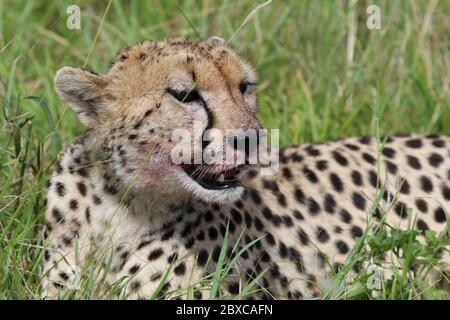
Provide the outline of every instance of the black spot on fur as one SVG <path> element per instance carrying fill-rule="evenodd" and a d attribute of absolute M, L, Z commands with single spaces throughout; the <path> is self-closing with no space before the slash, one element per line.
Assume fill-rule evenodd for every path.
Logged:
<path fill-rule="evenodd" d="M 327 193 L 324 198 L 324 209 L 329 213 L 333 214 L 335 212 L 336 204 L 337 206 L 336 202 L 331 194 Z"/>
<path fill-rule="evenodd" d="M 78 169 L 77 172 L 80 176 L 84 177 L 88 177 L 89 173 L 88 169 L 86 167 L 82 167 Z"/>
<path fill-rule="evenodd" d="M 397 165 L 392 162 L 388 160 L 385 161 L 385 162 L 388 172 L 390 172 L 390 173 L 395 175 L 397 172 Z"/>
<path fill-rule="evenodd" d="M 317 183 L 318 181 L 318 179 L 315 173 L 306 167 L 302 169 L 302 171 L 307 179 L 309 181 L 313 183 Z"/>
<path fill-rule="evenodd" d="M 273 214 L 271 210 L 267 207 L 264 207 L 262 211 L 263 216 L 268 220 L 271 220 L 273 216 Z"/>
<path fill-rule="evenodd" d="M 350 223 L 352 221 L 352 217 L 347 210 L 343 209 L 341 209 L 339 213 L 340 216 L 342 221 L 345 223 Z"/>
<path fill-rule="evenodd" d="M 309 145 L 309 146 L 305 148 L 306 153 L 310 156 L 311 156 L 315 157 L 320 155 L 321 154 L 319 150 L 315 148 L 311 145 Z"/>
<path fill-rule="evenodd" d="M 370 170 L 368 174 L 369 174 L 369 180 L 371 184 L 374 188 L 378 188 L 378 183 L 379 183 L 377 175 L 374 170 Z"/>
<path fill-rule="evenodd" d="M 221 247 L 220 246 L 216 246 L 213 251 L 212 253 L 212 257 L 215 262 L 218 262 L 221 250 Z"/>
<path fill-rule="evenodd" d="M 203 249 L 199 251 L 197 258 L 197 260 L 200 266 L 205 266 L 208 259 L 208 254 L 206 250 Z"/>
<path fill-rule="evenodd" d="M 162 272 L 157 272 L 153 274 L 150 277 L 150 281 L 154 282 L 155 281 L 159 280 L 162 276 Z"/>
<path fill-rule="evenodd" d="M 366 204 L 366 200 L 360 193 L 354 192 L 353 191 L 352 197 L 353 205 L 354 203 L 355 207 L 361 210 L 365 210 Z"/>
<path fill-rule="evenodd" d="M 283 177 L 287 179 L 289 181 L 291 181 L 293 177 L 293 176 L 290 169 L 286 167 L 285 166 L 282 170 Z"/>
<path fill-rule="evenodd" d="M 307 206 L 311 215 L 317 215 L 320 211 L 320 205 L 311 197 L 307 199 Z"/>
<path fill-rule="evenodd" d="M 303 229 L 299 228 L 298 232 L 298 236 L 300 240 L 303 245 L 307 245 L 309 242 L 309 238 L 305 231 Z"/>
<path fill-rule="evenodd" d="M 372 137 L 370 136 L 365 136 L 361 137 L 358 141 L 362 144 L 370 145 L 372 140 Z"/>
<path fill-rule="evenodd" d="M 164 233 L 161 238 L 161 241 L 166 241 L 170 239 L 170 237 L 171 239 L 174 233 L 174 229 L 170 229 Z"/>
<path fill-rule="evenodd" d="M 335 150 L 332 153 L 333 158 L 337 161 L 336 162 L 342 166 L 347 166 L 348 164 L 348 160 L 339 152 Z"/>
<path fill-rule="evenodd" d="M 141 286 L 141 285 L 140 281 L 136 280 L 135 280 L 130 284 L 130 288 L 132 292 L 135 292 L 139 290 Z"/>
<path fill-rule="evenodd" d="M 88 224 L 90 224 L 91 215 L 90 212 L 90 208 L 88 207 L 86 207 L 85 212 L 85 217 Z"/>
<path fill-rule="evenodd" d="M 139 250 L 152 243 L 154 241 L 152 240 L 145 240 L 141 241 L 137 248 L 137 250 Z"/>
<path fill-rule="evenodd" d="M 77 187 L 79 191 L 82 196 L 86 196 L 87 192 L 87 188 L 85 184 L 81 181 L 77 183 Z"/>
<path fill-rule="evenodd" d="M 287 215 L 285 215 L 281 217 L 283 222 L 284 223 L 287 228 L 288 226 L 288 228 L 293 226 L 293 222 L 291 217 Z"/>
<path fill-rule="evenodd" d="M 144 118 L 150 116 L 152 114 L 153 110 L 151 109 L 150 109 L 146 111 L 144 115 Z"/>
<path fill-rule="evenodd" d="M 211 211 L 209 210 L 205 212 L 204 217 L 205 222 L 211 222 L 213 219 L 213 215 Z"/>
<path fill-rule="evenodd" d="M 398 200 L 395 206 L 395 211 L 397 215 L 403 219 L 407 218 L 408 216 L 407 208 L 406 204 Z"/>
<path fill-rule="evenodd" d="M 196 237 L 198 241 L 204 241 L 205 237 L 205 233 L 202 229 L 197 235 L 197 237 Z"/>
<path fill-rule="evenodd" d="M 444 148 L 445 146 L 445 141 L 441 139 L 436 139 L 432 141 L 432 145 L 438 148 Z"/>
<path fill-rule="evenodd" d="M 296 219 L 302 221 L 300 220 L 304 220 L 304 216 L 303 215 L 300 211 L 296 210 L 293 210 L 293 215 Z"/>
<path fill-rule="evenodd" d="M 241 224 L 242 222 L 242 217 L 239 211 L 238 211 L 233 208 L 232 208 L 230 212 L 231 214 L 231 216 L 233 220 L 236 224 Z"/>
<path fill-rule="evenodd" d="M 263 180 L 263 187 L 268 190 L 272 191 L 274 193 L 278 193 L 280 191 L 277 183 L 274 181 Z"/>
<path fill-rule="evenodd" d="M 352 227 L 350 231 L 353 238 L 362 237 L 363 233 L 363 230 L 359 227 L 355 225 L 353 226 Z"/>
<path fill-rule="evenodd" d="M 433 185 L 431 181 L 428 177 L 424 176 L 421 176 L 420 178 L 420 182 L 422 190 L 429 193 L 429 192 L 433 191 Z"/>
<path fill-rule="evenodd" d="M 235 295 L 239 294 L 239 284 L 237 283 L 233 283 L 228 286 L 228 291 L 229 289 L 230 294 L 234 294 Z"/>
<path fill-rule="evenodd" d="M 384 155 L 389 158 L 394 158 L 396 153 L 394 149 L 388 147 L 384 147 L 383 152 L 382 150 L 383 155 Z"/>
<path fill-rule="evenodd" d="M 267 233 L 265 236 L 265 238 L 269 245 L 274 246 L 276 243 L 274 236 L 271 233 Z"/>
<path fill-rule="evenodd" d="M 281 258 L 286 258 L 288 253 L 286 245 L 282 242 L 280 240 L 279 247 L 279 253 Z"/>
<path fill-rule="evenodd" d="M 361 174 L 357 171 L 353 170 L 351 174 L 351 176 L 353 183 L 357 186 L 362 186 L 363 182 Z"/>
<path fill-rule="evenodd" d="M 134 265 L 131 267 L 130 266 L 129 273 L 130 274 L 132 274 L 130 275 L 134 274 L 139 270 L 140 266 L 136 264 Z"/>
<path fill-rule="evenodd" d="M 256 190 L 252 189 L 249 189 L 249 193 L 251 198 L 255 204 L 259 204 L 258 205 L 262 203 L 262 202 L 261 198 L 259 194 Z"/>
<path fill-rule="evenodd" d="M 376 163 L 376 159 L 371 155 L 367 153 L 363 153 L 362 156 L 364 160 L 370 164 L 372 164 L 372 165 Z"/>
<path fill-rule="evenodd" d="M 335 173 L 331 173 L 330 176 L 330 181 L 335 191 L 336 190 L 338 192 L 342 192 L 343 190 L 343 184 L 341 180 Z"/>
<path fill-rule="evenodd" d="M 208 235 L 211 240 L 216 240 L 218 236 L 218 232 L 216 228 L 212 226 L 208 229 Z"/>
<path fill-rule="evenodd" d="M 64 196 L 66 192 L 66 190 L 64 184 L 60 182 L 56 182 L 56 192 L 60 197 L 64 197 Z"/>
<path fill-rule="evenodd" d="M 421 148 L 422 146 L 422 140 L 418 139 L 409 139 L 411 140 L 407 140 L 405 144 L 407 147 L 414 148 Z"/>
<path fill-rule="evenodd" d="M 93 195 L 93 200 L 94 204 L 99 205 L 103 202 L 101 200 L 97 195 Z"/>
<path fill-rule="evenodd" d="M 63 172 L 63 168 L 61 164 L 61 160 L 58 160 L 56 164 L 56 172 L 57 174 L 61 174 Z"/>
<path fill-rule="evenodd" d="M 247 173 L 247 177 L 250 179 L 252 179 L 258 175 L 258 172 L 255 170 L 249 170 Z"/>
<path fill-rule="evenodd" d="M 414 169 L 419 170 L 421 169 L 421 165 L 419 159 L 417 157 L 408 155 L 407 157 L 407 161 L 408 165 Z"/>
<path fill-rule="evenodd" d="M 55 219 L 57 223 L 63 223 L 64 221 L 64 217 L 60 209 L 59 209 L 55 207 L 52 210 L 52 215 Z"/>
<path fill-rule="evenodd" d="M 428 225 L 421 219 L 418 219 L 417 222 L 417 229 L 421 231 L 425 231 L 429 229 Z"/>
<path fill-rule="evenodd" d="M 316 162 L 316 167 L 319 171 L 323 171 L 327 169 L 328 167 L 328 162 L 325 160 L 320 160 Z"/>
<path fill-rule="evenodd" d="M 257 217 L 255 217 L 254 220 L 255 228 L 259 231 L 263 231 L 264 227 L 264 225 L 261 220 Z"/>
<path fill-rule="evenodd" d="M 244 211 L 245 224 L 247 228 L 251 228 L 252 226 L 253 220 L 250 214 L 246 211 Z"/>
<path fill-rule="evenodd" d="M 303 157 L 303 156 L 298 154 L 298 152 L 297 154 L 296 152 L 292 154 L 291 157 L 292 161 L 295 162 L 302 162 L 304 158 Z"/>
<path fill-rule="evenodd" d="M 425 213 L 428 211 L 428 206 L 425 200 L 421 199 L 416 199 L 415 203 L 417 208 L 422 212 Z"/>
<path fill-rule="evenodd" d="M 322 227 L 318 227 L 316 233 L 317 238 L 319 242 L 324 243 L 328 241 L 330 237 L 329 236 L 328 232 L 324 229 Z"/>
<path fill-rule="evenodd" d="M 349 150 L 356 151 L 360 149 L 359 146 L 353 144 L 347 143 L 346 142 L 345 147 L 347 147 Z"/>
<path fill-rule="evenodd" d="M 446 215 L 443 209 L 439 207 L 435 210 L 434 214 L 435 220 L 435 221 L 439 223 L 443 223 L 446 222 Z"/>
<path fill-rule="evenodd" d="M 338 249 L 339 253 L 344 254 L 348 253 L 349 249 L 347 244 L 344 242 L 340 240 L 339 240 L 337 241 L 336 242 L 336 248 Z"/>
<path fill-rule="evenodd" d="M 442 193 L 443 197 L 447 200 L 450 200 L 450 188 L 444 185 L 442 187 Z"/>
<path fill-rule="evenodd" d="M 73 199 L 71 201 L 70 199 L 69 205 L 70 209 L 74 211 L 74 210 L 78 209 L 79 205 L 77 200 Z"/>
<path fill-rule="evenodd" d="M 174 273 L 179 276 L 180 276 L 184 275 L 186 271 L 186 267 L 184 263 L 185 262 L 182 262 L 174 268 Z"/>
<path fill-rule="evenodd" d="M 195 290 L 193 294 L 195 299 L 197 300 L 201 300 L 202 299 L 202 295 L 201 291 L 197 290 Z"/>
<path fill-rule="evenodd" d="M 434 167 L 438 167 L 444 160 L 442 156 L 441 155 L 436 153 L 433 153 L 429 156 L 428 160 L 430 165 Z"/>
<path fill-rule="evenodd" d="M 304 193 L 300 190 L 301 189 L 295 188 L 294 192 L 294 196 L 297 202 L 301 203 L 299 204 L 304 204 L 305 202 L 305 197 Z"/>
<path fill-rule="evenodd" d="M 69 280 L 69 276 L 64 272 L 61 271 L 59 274 L 60 278 L 64 280 L 64 281 L 68 281 Z"/>
<path fill-rule="evenodd" d="M 404 194 L 409 194 L 410 192 L 410 186 L 407 180 L 406 179 L 402 179 L 400 188 L 400 192 Z"/>
<path fill-rule="evenodd" d="M 287 206 L 287 201 L 285 195 L 281 193 L 278 193 L 277 196 L 277 200 L 280 205 L 280 206 L 285 207 Z"/>
<path fill-rule="evenodd" d="M 155 249 L 151 252 L 150 253 L 148 257 L 148 260 L 151 261 L 155 260 L 162 256 L 163 252 L 164 253 L 162 248 L 159 248 Z"/>

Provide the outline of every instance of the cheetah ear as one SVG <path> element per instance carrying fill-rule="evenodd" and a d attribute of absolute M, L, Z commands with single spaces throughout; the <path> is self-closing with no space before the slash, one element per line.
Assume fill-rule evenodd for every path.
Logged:
<path fill-rule="evenodd" d="M 225 44 L 225 40 L 222 38 L 217 36 L 213 36 L 208 39 L 207 38 L 207 43 L 213 45 L 211 46 L 215 46 L 224 45 Z"/>
<path fill-rule="evenodd" d="M 74 111 L 82 122 L 88 127 L 92 127 L 99 123 L 99 115 L 101 112 L 102 94 L 102 90 L 106 85 L 106 80 L 100 76 L 80 68 L 72 68 L 66 66 L 57 71 L 54 82 L 56 90 L 63 102 L 68 104 Z"/>

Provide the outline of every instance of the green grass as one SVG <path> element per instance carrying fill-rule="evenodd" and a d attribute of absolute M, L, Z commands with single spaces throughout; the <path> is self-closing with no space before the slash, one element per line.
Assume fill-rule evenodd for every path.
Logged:
<path fill-rule="evenodd" d="M 259 117 L 267 128 L 280 128 L 281 145 L 369 134 L 386 134 L 395 132 L 450 133 L 450 3 L 446 1 L 358 1 L 352 6 L 353 1 L 275 1 L 261 10 L 246 25 L 239 29 L 246 16 L 258 3 L 250 0 L 196 1 L 194 5 L 187 1 L 130 1 L 113 0 L 100 29 L 107 2 L 76 1 L 81 7 L 82 30 L 69 30 L 66 26 L 66 8 L 74 1 L 0 1 L 0 299 L 23 299 L 38 298 L 39 271 L 42 253 L 43 187 L 58 153 L 82 132 L 83 128 L 73 114 L 62 106 L 53 88 L 53 76 L 63 65 L 84 66 L 99 73 L 105 72 L 118 49 L 145 39 L 161 39 L 169 35 L 179 34 L 195 38 L 217 35 L 227 39 L 237 31 L 230 44 L 257 68 L 260 80 Z M 436 288 L 423 289 L 419 279 L 409 277 L 404 270 L 394 270 L 393 282 L 386 283 L 379 296 L 372 295 L 365 284 L 368 277 L 363 261 L 378 261 L 386 247 L 378 242 L 389 237 L 382 231 L 388 226 L 383 226 L 375 233 L 367 233 L 348 261 L 348 267 L 359 263 L 362 270 L 350 284 L 341 280 L 348 278 L 345 267 L 337 274 L 334 291 L 323 295 L 327 298 L 441 298 L 446 296 Z M 392 235 L 391 249 L 395 246 L 412 252 L 418 257 L 409 263 L 437 264 L 432 253 L 445 242 L 433 234 L 426 245 L 419 244 L 411 230 L 408 234 Z M 381 6 L 381 30 L 369 30 L 366 26 L 366 5 L 375 3 Z M 88 283 L 78 298 L 88 298 L 93 285 Z M 210 287 L 215 289 L 223 274 L 219 269 Z M 373 106 L 383 106 L 383 113 L 374 112 Z M 210 292 L 220 298 L 218 288 Z"/>

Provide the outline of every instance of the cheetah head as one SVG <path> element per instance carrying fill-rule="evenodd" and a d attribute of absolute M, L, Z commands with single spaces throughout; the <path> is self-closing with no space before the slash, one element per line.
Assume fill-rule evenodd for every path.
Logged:
<path fill-rule="evenodd" d="M 208 148 L 210 154 L 224 154 L 226 147 L 236 143 L 236 135 L 231 140 L 227 133 L 229 129 L 260 132 L 261 127 L 256 117 L 256 75 L 249 65 L 224 43 L 222 39 L 214 37 L 204 41 L 192 41 L 182 38 L 173 38 L 159 42 L 148 41 L 126 49 L 120 53 L 106 74 L 98 75 L 81 68 L 64 67 L 56 73 L 55 86 L 60 98 L 73 109 L 83 123 L 89 128 L 94 141 L 92 148 L 96 161 L 102 165 L 104 176 L 112 185 L 113 190 L 128 189 L 157 201 L 175 201 L 186 198 L 197 198 L 207 202 L 224 203 L 238 199 L 244 190 L 236 174 L 241 164 L 231 164 L 219 156 L 221 161 L 204 162 L 204 152 Z M 239 148 L 232 148 L 232 158 L 237 159 L 248 157 L 248 149 Z M 173 161 L 174 150 L 180 149 L 190 151 L 183 155 L 183 161 Z M 189 133 L 189 139 L 179 136 L 180 132 Z"/>

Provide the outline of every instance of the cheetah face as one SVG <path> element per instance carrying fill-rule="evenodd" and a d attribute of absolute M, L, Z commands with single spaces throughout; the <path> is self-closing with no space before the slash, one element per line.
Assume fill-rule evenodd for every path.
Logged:
<path fill-rule="evenodd" d="M 256 76 L 250 67 L 218 38 L 197 42 L 177 38 L 159 42 L 145 42 L 125 50 L 118 57 L 106 75 L 97 75 L 85 70 L 65 67 L 58 71 L 55 81 L 56 89 L 63 101 L 72 107 L 82 121 L 94 132 L 95 142 L 93 147 L 97 159 L 102 163 L 106 178 L 117 189 L 131 187 L 134 192 L 160 200 L 174 200 L 195 197 L 204 201 L 222 203 L 236 200 L 244 192 L 236 173 L 248 155 L 248 149 L 236 148 L 236 141 L 242 138 L 241 132 L 258 132 L 261 127 L 256 117 Z"/>

